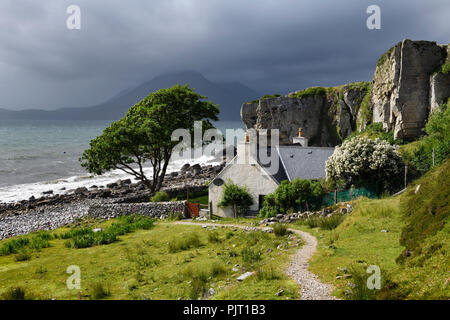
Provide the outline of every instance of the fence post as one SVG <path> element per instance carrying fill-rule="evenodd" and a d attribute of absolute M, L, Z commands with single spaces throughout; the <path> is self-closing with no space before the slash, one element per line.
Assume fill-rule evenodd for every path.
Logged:
<path fill-rule="evenodd" d="M 405 169 L 404 182 L 404 186 L 406 189 L 407 185 L 407 175 L 408 167 L 409 166 L 405 165 Z"/>

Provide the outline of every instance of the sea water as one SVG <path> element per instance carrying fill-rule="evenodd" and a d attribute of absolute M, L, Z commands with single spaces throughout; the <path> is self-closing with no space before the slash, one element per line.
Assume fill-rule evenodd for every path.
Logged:
<path fill-rule="evenodd" d="M 27 199 L 32 196 L 40 197 L 44 191 L 51 190 L 56 194 L 80 187 L 101 186 L 119 179 L 134 178 L 118 170 L 111 171 L 100 176 L 93 176 L 87 172 L 80 165 L 79 159 L 82 154 L 89 146 L 90 140 L 101 134 L 111 121 L 67 121 L 57 120 L 53 121 L 41 120 L 0 120 L 0 202 L 12 202 Z M 219 122 L 214 125 L 225 133 L 225 129 L 232 129 L 243 128 L 242 122 Z M 212 164 L 213 158 L 209 156 L 202 156 L 187 162 L 204 164 L 208 163 Z M 171 161 L 168 167 L 168 172 L 177 171 L 186 161 Z M 151 167 L 146 167 L 145 172 L 151 176 Z"/>

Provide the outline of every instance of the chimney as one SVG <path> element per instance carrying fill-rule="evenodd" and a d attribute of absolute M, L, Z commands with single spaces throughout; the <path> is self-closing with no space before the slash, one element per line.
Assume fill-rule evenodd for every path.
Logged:
<path fill-rule="evenodd" d="M 256 163 L 255 156 L 256 158 L 256 141 L 252 141 L 254 140 L 253 138 L 251 142 L 248 132 L 245 135 L 245 136 L 243 141 L 238 141 L 237 148 L 237 155 L 238 163 L 241 164 L 252 164 Z"/>
<path fill-rule="evenodd" d="M 299 128 L 298 133 L 298 137 L 293 137 L 293 144 L 299 145 L 303 147 L 307 147 L 308 145 L 308 139 L 304 137 L 303 136 L 303 128 Z"/>

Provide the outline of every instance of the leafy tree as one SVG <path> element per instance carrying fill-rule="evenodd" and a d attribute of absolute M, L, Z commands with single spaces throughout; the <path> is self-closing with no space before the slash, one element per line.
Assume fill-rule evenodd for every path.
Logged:
<path fill-rule="evenodd" d="M 163 191 L 157 191 L 154 196 L 151 197 L 150 201 L 153 202 L 164 202 L 169 201 L 169 197 L 167 193 Z"/>
<path fill-rule="evenodd" d="M 291 210 L 297 210 L 304 206 L 307 200 L 312 197 L 317 196 L 324 192 L 320 183 L 316 181 L 304 179 L 299 179 L 297 178 L 290 182 L 288 180 L 282 181 L 273 194 L 267 195 L 264 199 L 263 207 L 260 212 L 260 216 L 267 217 L 271 217 L 280 213 L 285 214 Z"/>
<path fill-rule="evenodd" d="M 253 199 L 246 186 L 240 187 L 232 182 L 233 181 L 229 180 L 224 184 L 223 192 L 221 200 L 218 204 L 219 207 L 225 207 L 232 206 L 235 218 L 237 218 L 238 213 L 240 214 L 245 213 L 248 209 L 253 203 Z"/>
<path fill-rule="evenodd" d="M 396 150 L 386 141 L 377 139 L 373 140 L 369 138 L 361 137 L 356 137 L 345 141 L 341 146 L 336 148 L 333 154 L 326 163 L 326 173 L 327 179 L 331 179 L 335 181 L 344 180 L 347 186 L 353 185 L 360 186 L 381 182 L 384 187 L 388 189 L 394 188 L 403 169 L 403 162 Z"/>
<path fill-rule="evenodd" d="M 90 142 L 90 148 L 85 151 L 80 159 L 82 165 L 91 173 L 100 175 L 110 170 L 119 169 L 141 180 L 152 192 L 157 191 L 161 188 L 172 153 L 173 148 L 180 142 L 171 140 L 172 132 L 177 129 L 189 129 L 193 134 L 193 126 L 195 121 L 203 121 L 203 131 L 213 127 L 210 120 L 218 121 L 219 107 L 197 93 L 187 85 L 176 85 L 170 88 L 159 90 L 151 94 L 133 106 L 121 120 L 112 123 L 101 135 Z M 151 180 L 144 174 L 144 166 L 148 162 L 152 163 L 153 175 Z"/>

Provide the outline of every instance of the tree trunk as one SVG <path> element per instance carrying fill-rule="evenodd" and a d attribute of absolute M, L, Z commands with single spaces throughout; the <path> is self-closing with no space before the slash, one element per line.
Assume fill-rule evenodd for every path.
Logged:
<path fill-rule="evenodd" d="M 154 190 L 159 191 L 161 189 L 164 179 L 166 172 L 167 167 L 170 159 L 170 155 L 168 159 L 164 159 L 164 163 L 161 174 L 157 178 L 158 180 L 156 185 L 156 189 Z"/>
<path fill-rule="evenodd" d="M 235 203 L 233 206 L 234 216 L 236 220 L 237 218 L 237 209 Z"/>

